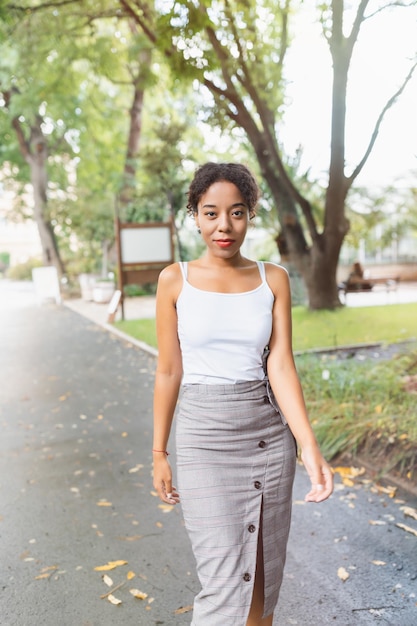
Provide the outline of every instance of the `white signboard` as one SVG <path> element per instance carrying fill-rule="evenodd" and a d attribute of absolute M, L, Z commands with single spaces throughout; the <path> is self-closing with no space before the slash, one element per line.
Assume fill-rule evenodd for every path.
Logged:
<path fill-rule="evenodd" d="M 120 229 L 121 259 L 123 264 L 168 263 L 172 261 L 171 238 L 171 229 L 169 225 L 165 225 L 160 227 L 124 228 Z"/>

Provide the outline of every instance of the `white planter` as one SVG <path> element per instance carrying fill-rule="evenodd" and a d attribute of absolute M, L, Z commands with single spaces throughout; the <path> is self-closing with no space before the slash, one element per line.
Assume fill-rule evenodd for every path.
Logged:
<path fill-rule="evenodd" d="M 115 285 L 111 282 L 109 282 L 96 280 L 93 289 L 93 298 L 94 302 L 99 303 L 106 303 L 110 302 L 115 290 Z"/>
<path fill-rule="evenodd" d="M 83 300 L 88 301 L 93 301 L 93 290 L 96 283 L 98 276 L 91 274 L 79 274 L 79 281 L 81 292 L 81 296 Z"/>

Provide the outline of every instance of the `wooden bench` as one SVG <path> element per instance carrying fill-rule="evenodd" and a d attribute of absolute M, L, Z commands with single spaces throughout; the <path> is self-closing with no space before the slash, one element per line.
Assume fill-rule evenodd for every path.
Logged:
<path fill-rule="evenodd" d="M 371 292 L 376 285 L 380 285 L 384 286 L 386 291 L 389 292 L 397 289 L 399 277 L 380 277 L 378 278 L 356 278 L 353 280 L 346 280 L 339 284 L 338 288 L 340 293 L 344 293 L 345 297 L 347 293 L 358 293 Z"/>

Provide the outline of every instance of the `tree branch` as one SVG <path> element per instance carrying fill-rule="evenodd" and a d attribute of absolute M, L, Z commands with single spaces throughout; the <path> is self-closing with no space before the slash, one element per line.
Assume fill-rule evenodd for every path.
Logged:
<path fill-rule="evenodd" d="M 348 45 L 349 45 L 350 53 L 349 57 L 351 56 L 353 49 L 358 37 L 361 26 L 364 20 L 364 14 L 368 4 L 370 0 L 361 0 L 361 1 L 357 10 L 354 22 L 352 26 L 351 32 L 347 39 Z"/>
<path fill-rule="evenodd" d="M 359 174 L 363 168 L 371 153 L 377 138 L 381 124 L 387 111 L 391 108 L 402 93 L 410 80 L 417 66 L 417 61 L 411 68 L 399 89 L 390 97 L 384 106 L 377 120 L 368 145 L 363 157 L 351 175 L 346 179 L 350 187 Z"/>
<path fill-rule="evenodd" d="M 374 11 L 365 17 L 364 19 L 369 19 L 373 17 L 377 14 L 387 9 L 392 7 L 396 7 L 409 8 L 415 6 L 415 0 L 411 0 L 410 2 L 403 2 L 399 1 L 389 2 L 386 4 L 378 8 Z"/>
<path fill-rule="evenodd" d="M 150 41 L 154 44 L 158 43 L 157 42 L 157 38 L 154 32 L 150 28 L 147 24 L 145 20 L 145 11 L 143 7 L 139 6 L 142 12 L 142 16 L 136 11 L 134 9 L 127 0 L 119 0 L 120 5 L 123 7 L 126 12 L 141 28 Z"/>

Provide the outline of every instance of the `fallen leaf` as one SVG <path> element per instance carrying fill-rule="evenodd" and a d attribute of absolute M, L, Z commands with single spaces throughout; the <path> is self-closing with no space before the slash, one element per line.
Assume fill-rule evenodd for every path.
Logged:
<path fill-rule="evenodd" d="M 414 535 L 417 537 L 417 530 L 411 527 L 401 523 L 396 523 L 396 526 L 401 529 Z"/>
<path fill-rule="evenodd" d="M 120 560 L 116 561 L 111 561 L 107 563 L 108 564 L 102 566 L 98 566 L 93 569 L 96 571 L 109 571 L 114 569 L 120 566 L 128 564 L 128 562 L 123 560 Z"/>
<path fill-rule="evenodd" d="M 137 472 L 145 466 L 143 464 L 139 464 L 129 469 L 129 473 L 133 473 Z"/>
<path fill-rule="evenodd" d="M 112 579 L 107 575 L 103 575 L 103 581 L 108 587 L 112 587 L 113 585 L 114 584 Z"/>
<path fill-rule="evenodd" d="M 107 596 L 108 601 L 115 605 L 119 605 L 123 602 L 122 601 L 111 594 Z"/>
<path fill-rule="evenodd" d="M 164 513 L 168 513 L 172 511 L 174 509 L 174 505 L 164 504 L 159 504 L 158 506 Z"/>
<path fill-rule="evenodd" d="M 149 595 L 137 589 L 129 589 L 130 593 L 136 598 L 142 600 L 146 599 L 148 596 Z"/>
<path fill-rule="evenodd" d="M 57 570 L 57 566 L 48 566 L 43 568 L 42 568 L 41 572 L 37 577 L 36 575 L 35 580 L 47 579 L 51 576 L 53 572 Z"/>
<path fill-rule="evenodd" d="M 372 525 L 386 525 L 386 522 L 381 520 L 369 520 L 369 524 Z"/>
<path fill-rule="evenodd" d="M 350 575 L 349 574 L 344 567 L 339 567 L 337 573 L 338 577 L 344 582 L 348 579 Z"/>
<path fill-rule="evenodd" d="M 127 574 L 127 580 L 131 580 L 132 579 L 136 576 L 135 572 L 131 571 L 130 570 Z"/>
<path fill-rule="evenodd" d="M 355 478 L 364 474 L 365 472 L 365 468 L 363 467 L 359 468 L 352 466 L 339 466 L 333 469 L 334 474 L 335 473 L 340 473 L 338 474 L 342 477 L 352 478 Z"/>
<path fill-rule="evenodd" d="M 112 506 L 112 503 L 106 500 L 101 500 L 95 504 L 97 504 L 97 506 L 106 507 Z"/>
<path fill-rule="evenodd" d="M 174 614 L 178 615 L 179 614 L 183 614 L 188 612 L 192 610 L 193 609 L 193 605 L 186 605 L 188 606 L 177 608 L 174 612 Z"/>
<path fill-rule="evenodd" d="M 407 506 L 403 506 L 399 508 L 404 514 L 406 517 L 410 517 L 416 520 L 417 520 L 417 510 L 411 507 Z"/>
<path fill-rule="evenodd" d="M 376 487 L 377 491 L 386 494 L 391 498 L 394 498 L 397 490 L 397 487 L 391 486 L 384 487 L 380 485 L 376 485 Z"/>
<path fill-rule="evenodd" d="M 386 562 L 377 560 L 372 560 L 371 563 L 377 566 L 382 566 L 386 565 Z"/>

